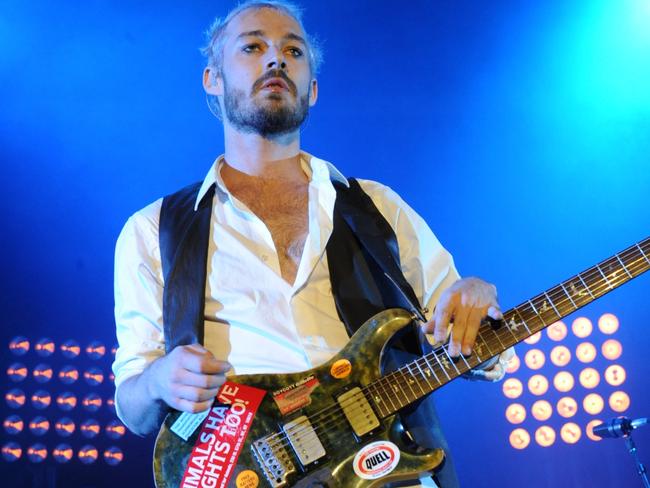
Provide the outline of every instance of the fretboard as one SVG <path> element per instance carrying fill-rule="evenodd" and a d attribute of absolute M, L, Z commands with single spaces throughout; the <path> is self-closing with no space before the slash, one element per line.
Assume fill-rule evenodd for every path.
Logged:
<path fill-rule="evenodd" d="M 527 338 L 650 269 L 650 241 L 649 237 L 511 309 L 503 313 L 505 325 L 495 330 L 488 325 L 481 325 L 471 357 L 450 358 L 445 345 L 376 380 L 366 388 L 381 418 L 390 415 L 437 389 L 466 372 Z"/>

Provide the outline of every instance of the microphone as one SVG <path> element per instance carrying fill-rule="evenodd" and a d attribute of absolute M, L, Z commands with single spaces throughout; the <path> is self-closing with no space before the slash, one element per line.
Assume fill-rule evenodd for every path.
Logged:
<path fill-rule="evenodd" d="M 648 418 L 640 418 L 632 420 L 626 417 L 621 416 L 605 422 L 593 428 L 593 433 L 602 438 L 608 438 L 627 437 L 635 429 L 647 424 L 648 422 Z"/>

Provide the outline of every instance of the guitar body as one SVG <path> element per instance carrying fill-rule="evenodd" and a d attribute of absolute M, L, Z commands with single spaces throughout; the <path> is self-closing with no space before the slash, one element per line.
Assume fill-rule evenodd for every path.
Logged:
<path fill-rule="evenodd" d="M 241 375 L 228 378 L 230 382 L 266 391 L 251 424 L 228 483 L 222 486 L 225 475 L 211 486 L 244 487 L 333 487 L 360 488 L 379 487 L 394 481 L 417 478 L 420 473 L 433 472 L 443 461 L 445 453 L 440 449 L 417 453 L 408 450 L 399 421 L 394 414 L 385 416 L 377 413 L 377 401 L 366 387 L 381 377 L 380 366 L 382 353 L 386 344 L 396 332 L 411 322 L 412 316 L 402 309 L 391 309 L 378 314 L 365 323 L 338 354 L 320 367 L 298 373 L 274 375 Z M 154 475 L 157 488 L 200 487 L 200 483 L 182 483 L 185 470 L 201 429 L 197 429 L 186 441 L 171 431 L 171 427 L 181 414 L 175 411 L 167 416 L 156 440 L 154 452 Z M 385 453 L 396 447 L 398 451 L 390 460 Z M 264 454 L 270 451 L 271 460 L 264 464 Z M 383 464 L 387 469 L 384 475 L 380 470 Z M 359 469 L 369 471 L 359 475 Z M 356 457 L 357 471 L 353 466 Z"/>

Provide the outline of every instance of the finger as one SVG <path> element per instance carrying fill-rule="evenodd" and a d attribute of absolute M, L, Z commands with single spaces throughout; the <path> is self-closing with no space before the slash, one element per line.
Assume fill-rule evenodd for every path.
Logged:
<path fill-rule="evenodd" d="M 217 360 L 213 354 L 206 350 L 201 351 L 193 345 L 185 348 L 181 351 L 180 360 L 180 366 L 185 369 L 196 373 L 211 374 L 217 374 L 224 373 L 231 369 L 231 366 L 228 362 Z"/>
<path fill-rule="evenodd" d="M 447 311 L 444 307 L 440 309 L 436 308 L 433 321 L 434 323 L 434 340 L 436 343 L 440 343 L 444 342 L 447 338 L 451 316 L 451 311 Z"/>
<path fill-rule="evenodd" d="M 497 306 L 490 306 L 487 311 L 487 315 L 493 319 L 497 320 L 501 320 L 503 319 L 503 315 L 499 307 Z"/>
<path fill-rule="evenodd" d="M 188 386 L 197 387 L 207 389 L 217 389 L 224 383 L 226 378 L 223 374 L 204 374 L 192 372 L 193 371 L 184 370 L 178 379 L 178 383 Z"/>
<path fill-rule="evenodd" d="M 485 313 L 485 309 L 472 309 L 467 320 L 467 325 L 462 340 L 462 346 L 461 350 L 463 355 L 469 356 L 471 354 L 477 335 L 480 326 L 481 320 Z"/>
<path fill-rule="evenodd" d="M 435 320 L 432 318 L 430 321 L 422 323 L 420 325 L 422 332 L 426 334 L 430 334 L 434 331 L 435 327 Z"/>
<path fill-rule="evenodd" d="M 179 398 L 168 404 L 173 408 L 180 411 L 191 413 L 196 413 L 203 412 L 211 407 L 213 403 L 213 400 L 209 400 L 201 402 L 194 402 L 183 398 Z"/>
<path fill-rule="evenodd" d="M 177 385 L 174 389 L 173 393 L 175 397 L 187 400 L 194 402 L 203 402 L 209 400 L 213 400 L 216 396 L 219 390 L 218 388 L 211 389 L 207 389 L 188 386 L 182 385 Z"/>
<path fill-rule="evenodd" d="M 469 308 L 461 307 L 454 315 L 454 323 L 452 329 L 451 337 L 448 349 L 450 356 L 455 357 L 459 356 L 461 353 L 461 343 L 467 327 L 467 322 L 469 314 Z"/>

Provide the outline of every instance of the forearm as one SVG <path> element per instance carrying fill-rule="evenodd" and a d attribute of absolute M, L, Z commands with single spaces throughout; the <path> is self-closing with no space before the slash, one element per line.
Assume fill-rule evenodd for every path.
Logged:
<path fill-rule="evenodd" d="M 119 411 L 121 415 L 121 419 L 129 430 L 139 435 L 146 435 L 151 433 L 158 429 L 168 408 L 164 402 L 153 395 L 150 383 L 151 381 L 150 377 L 151 373 L 150 365 L 141 373 L 127 378 L 119 387 L 119 393 L 116 397 Z"/>

